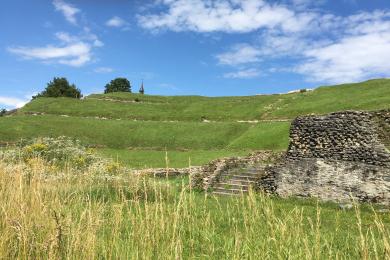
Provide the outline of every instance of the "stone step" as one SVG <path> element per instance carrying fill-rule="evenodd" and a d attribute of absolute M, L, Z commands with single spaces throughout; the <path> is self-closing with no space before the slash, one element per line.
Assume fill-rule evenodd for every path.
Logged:
<path fill-rule="evenodd" d="M 227 182 L 221 182 L 216 185 L 215 188 L 230 189 L 234 189 L 246 191 L 249 190 L 249 185 L 238 184 Z"/>
<path fill-rule="evenodd" d="M 258 179 L 258 176 L 252 175 L 221 175 L 221 179 L 223 180 L 227 179 L 228 180 L 245 180 L 254 181 Z"/>
<path fill-rule="evenodd" d="M 241 193 L 245 193 L 249 191 L 247 190 L 239 189 L 227 188 L 215 187 L 213 191 L 213 192 L 217 192 L 232 193 L 240 194 Z"/>
<path fill-rule="evenodd" d="M 212 192 L 213 195 L 217 195 L 228 196 L 240 196 L 240 194 L 236 193 L 231 193 L 221 192 L 216 191 Z"/>
<path fill-rule="evenodd" d="M 244 170 L 236 171 L 231 171 L 226 174 L 228 174 L 233 175 L 231 174 L 238 175 L 254 175 L 256 176 L 262 173 L 263 172 L 256 169 L 252 169 L 254 170 L 248 170 L 242 171 Z"/>
<path fill-rule="evenodd" d="M 256 174 L 256 175 L 261 173 L 265 170 L 264 169 L 252 168 L 248 168 L 250 169 L 246 169 L 245 173 L 252 174 Z"/>
<path fill-rule="evenodd" d="M 249 186 L 255 184 L 255 181 L 251 180 L 241 179 L 234 179 L 230 178 L 232 179 L 223 180 L 222 182 L 233 184 L 238 184 L 245 185 Z"/>

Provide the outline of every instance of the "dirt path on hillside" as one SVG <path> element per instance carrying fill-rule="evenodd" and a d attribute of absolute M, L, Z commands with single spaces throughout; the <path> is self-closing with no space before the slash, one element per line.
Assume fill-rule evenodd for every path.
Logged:
<path fill-rule="evenodd" d="M 150 102 L 139 100 L 138 101 L 134 100 L 121 100 L 109 98 L 84 98 L 84 100 L 93 100 L 106 101 L 120 103 L 125 103 L 123 104 L 129 103 L 133 104 L 135 103 L 152 104 L 159 104 L 164 102 Z"/>
<path fill-rule="evenodd" d="M 64 114 L 54 114 L 50 113 L 38 112 L 28 111 L 30 112 L 26 112 L 22 115 L 33 116 L 49 115 L 63 117 L 67 118 L 72 117 L 90 119 L 102 120 L 131 121 L 138 122 L 136 121 L 143 122 L 164 122 L 168 123 L 189 122 L 214 123 L 221 123 L 225 122 L 238 123 L 255 124 L 269 122 L 289 122 L 293 120 L 291 119 L 273 119 L 251 120 L 246 120 L 224 121 L 214 121 L 210 120 L 196 121 L 190 121 L 168 120 L 143 120 L 137 119 L 115 118 L 111 118 L 96 116 L 76 116 Z"/>

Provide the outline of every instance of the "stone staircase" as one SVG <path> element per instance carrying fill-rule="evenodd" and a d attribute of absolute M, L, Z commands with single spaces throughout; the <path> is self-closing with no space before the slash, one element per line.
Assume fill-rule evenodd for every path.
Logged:
<path fill-rule="evenodd" d="M 214 185 L 213 189 L 212 194 L 219 195 L 229 195 L 231 196 L 243 194 L 248 192 L 251 186 L 253 186 L 258 178 L 263 172 L 264 167 L 250 167 L 242 169 L 232 169 L 227 172 L 221 174 L 219 182 Z"/>

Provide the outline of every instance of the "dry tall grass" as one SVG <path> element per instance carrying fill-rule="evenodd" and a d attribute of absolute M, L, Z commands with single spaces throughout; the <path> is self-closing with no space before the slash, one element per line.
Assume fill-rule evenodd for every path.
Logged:
<path fill-rule="evenodd" d="M 228 259 L 343 259 L 347 258 L 382 259 L 390 257 L 389 215 L 379 215 L 368 210 L 361 212 L 360 207 L 355 207 L 355 211 L 344 212 L 331 207 L 302 203 L 297 205 L 251 193 L 247 196 L 232 198 L 216 198 L 190 191 L 185 184 L 179 191 L 168 182 L 131 176 L 98 176 L 92 172 L 74 172 L 71 168 L 55 171 L 42 161 L 38 159 L 13 165 L 0 164 L 0 258 L 45 259 L 69 258 L 84 259 L 118 258 L 123 259 L 182 259 L 195 258 Z"/>

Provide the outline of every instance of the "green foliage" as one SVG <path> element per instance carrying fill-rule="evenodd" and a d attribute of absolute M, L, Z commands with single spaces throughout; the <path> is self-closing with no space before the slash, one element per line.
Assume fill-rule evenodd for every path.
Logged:
<path fill-rule="evenodd" d="M 0 117 L 4 116 L 7 112 L 7 110 L 5 109 L 1 109 L 0 112 Z"/>
<path fill-rule="evenodd" d="M 69 138 L 67 137 L 61 136 L 57 138 L 51 138 L 47 137 L 43 138 L 37 138 L 30 140 L 25 139 L 20 141 L 14 149 L 9 149 L 0 154 L 2 159 L 6 161 L 16 162 L 20 160 L 27 161 L 31 159 L 38 158 L 42 159 L 51 164 L 58 166 L 72 165 L 78 168 L 86 167 L 91 165 L 100 159 L 90 150 L 81 145 L 80 141 Z"/>
<path fill-rule="evenodd" d="M 59 78 L 55 77 L 53 80 L 48 83 L 46 89 L 42 92 L 32 98 L 34 99 L 38 97 L 65 97 L 76 98 L 78 99 L 82 97 L 81 91 L 73 84 L 70 85 L 67 79 L 63 77 Z"/>
<path fill-rule="evenodd" d="M 131 85 L 129 81 L 125 78 L 117 78 L 113 80 L 111 80 L 109 84 L 106 84 L 104 93 L 121 92 L 131 92 Z"/>

